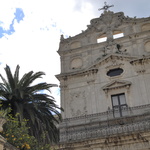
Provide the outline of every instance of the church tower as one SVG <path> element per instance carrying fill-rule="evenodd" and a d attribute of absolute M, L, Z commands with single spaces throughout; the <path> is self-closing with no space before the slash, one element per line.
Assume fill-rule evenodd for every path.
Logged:
<path fill-rule="evenodd" d="M 62 34 L 58 52 L 61 60 L 61 73 L 55 76 L 60 80 L 61 96 L 61 106 L 64 108 L 64 112 L 62 112 L 63 120 L 60 124 L 60 142 L 57 149 L 60 150 L 137 150 L 146 150 L 150 149 L 149 140 L 150 142 L 150 17 L 146 18 L 134 18 L 126 17 L 123 12 L 115 13 L 107 9 L 112 6 L 106 5 L 102 8 L 104 11 L 100 17 L 91 20 L 86 30 L 76 36 L 65 39 Z"/>

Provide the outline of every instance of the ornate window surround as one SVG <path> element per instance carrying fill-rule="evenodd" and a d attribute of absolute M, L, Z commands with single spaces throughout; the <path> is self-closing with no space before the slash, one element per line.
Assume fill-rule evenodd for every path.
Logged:
<path fill-rule="evenodd" d="M 112 78 L 113 77 L 117 77 L 121 75 L 123 75 L 121 74 L 125 71 L 121 68 L 113 68 L 115 69 L 111 69 L 107 72 L 107 76 Z"/>
<path fill-rule="evenodd" d="M 111 97 L 112 95 L 116 95 L 122 93 L 124 93 L 126 97 L 126 101 L 128 106 L 130 106 L 130 101 L 128 95 L 130 90 L 130 86 L 133 84 L 129 81 L 121 80 L 116 80 L 112 81 L 104 86 L 102 88 L 105 93 L 108 100 L 109 100 L 108 104 L 110 105 L 107 107 L 112 108 Z"/>
<path fill-rule="evenodd" d="M 111 82 L 102 87 L 102 88 L 105 92 L 106 93 L 110 92 L 108 91 L 119 89 L 124 88 L 128 90 L 129 90 L 131 83 L 132 82 L 121 80 L 115 80 Z"/>

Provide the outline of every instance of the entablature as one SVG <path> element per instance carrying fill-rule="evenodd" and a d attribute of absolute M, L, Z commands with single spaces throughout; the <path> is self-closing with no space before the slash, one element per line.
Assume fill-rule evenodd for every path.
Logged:
<path fill-rule="evenodd" d="M 99 66 L 109 62 L 110 60 L 114 69 L 115 67 L 120 66 L 120 67 L 124 64 L 120 63 L 117 63 L 118 60 L 124 61 L 124 60 L 129 62 L 134 59 L 138 57 L 132 57 L 127 55 L 117 54 L 109 54 L 107 55 L 102 58 L 101 58 L 93 63 L 92 65 L 87 68 L 80 70 L 82 69 L 78 70 L 75 70 L 71 72 L 63 73 L 62 73 L 58 75 L 55 76 L 60 80 L 65 78 L 65 79 L 69 77 L 73 77 L 82 76 L 96 74 L 98 71 Z M 109 69 L 113 67 L 107 66 L 106 68 Z"/>
<path fill-rule="evenodd" d="M 142 65 L 148 63 L 150 63 L 150 55 L 147 56 L 143 55 L 143 56 L 136 59 L 131 60 L 130 63 L 133 65 L 138 65 L 136 64 L 140 65 L 138 64 Z"/>
<path fill-rule="evenodd" d="M 75 77 L 80 76 L 84 76 L 88 75 L 95 74 L 99 71 L 98 70 L 97 68 L 93 68 L 93 69 L 81 71 L 67 73 L 56 75 L 56 76 L 59 80 L 63 79 L 67 80 L 66 79 L 70 77 L 74 77 L 77 76 Z"/>

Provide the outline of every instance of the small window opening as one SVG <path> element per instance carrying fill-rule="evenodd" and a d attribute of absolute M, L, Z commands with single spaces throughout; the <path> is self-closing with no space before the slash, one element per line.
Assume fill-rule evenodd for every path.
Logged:
<path fill-rule="evenodd" d="M 113 39 L 115 39 L 119 38 L 124 37 L 124 33 L 120 31 L 115 31 L 114 30 Z"/>
<path fill-rule="evenodd" d="M 104 35 L 100 36 L 97 40 L 97 43 L 101 43 L 107 41 L 107 39 L 106 35 Z"/>
<path fill-rule="evenodd" d="M 116 69 L 112 69 L 107 72 L 107 76 L 108 76 L 112 77 L 121 75 L 123 73 L 123 69 L 119 68 L 114 68 Z"/>

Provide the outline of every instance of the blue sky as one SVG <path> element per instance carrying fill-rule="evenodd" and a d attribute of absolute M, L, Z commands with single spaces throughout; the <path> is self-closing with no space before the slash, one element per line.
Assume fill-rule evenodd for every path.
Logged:
<path fill-rule="evenodd" d="M 100 16 L 103 11 L 98 11 L 98 9 L 103 7 L 105 1 L 110 5 L 115 5 L 109 10 L 116 12 L 124 11 L 125 16 L 134 17 L 150 17 L 150 0 L 62 0 L 64 1 L 58 0 L 0 0 L 0 61 L 0 71 L 3 75 L 4 68 L 7 63 L 13 71 L 18 63 L 20 65 L 22 74 L 31 70 L 35 71 L 44 71 L 46 75 L 43 80 L 49 83 L 59 84 L 58 80 L 55 77 L 55 75 L 60 73 L 60 59 L 57 51 L 59 47 L 60 36 L 62 33 L 66 37 L 75 35 L 81 33 L 81 31 L 86 29 L 92 18 L 96 18 Z M 58 88 L 54 88 L 53 95 L 59 103 L 59 95 Z"/>
<path fill-rule="evenodd" d="M 22 21 L 24 17 L 24 13 L 22 9 L 20 8 L 16 8 L 15 12 L 14 13 L 14 18 L 12 20 L 11 24 L 10 24 L 8 29 L 3 28 L 5 27 L 0 26 L 0 38 L 1 38 L 6 35 L 11 35 L 15 32 L 14 25 L 15 21 L 17 21 L 17 23 L 20 23 L 21 19 Z M 0 19 L 0 23 L 3 24 L 3 23 Z"/>

